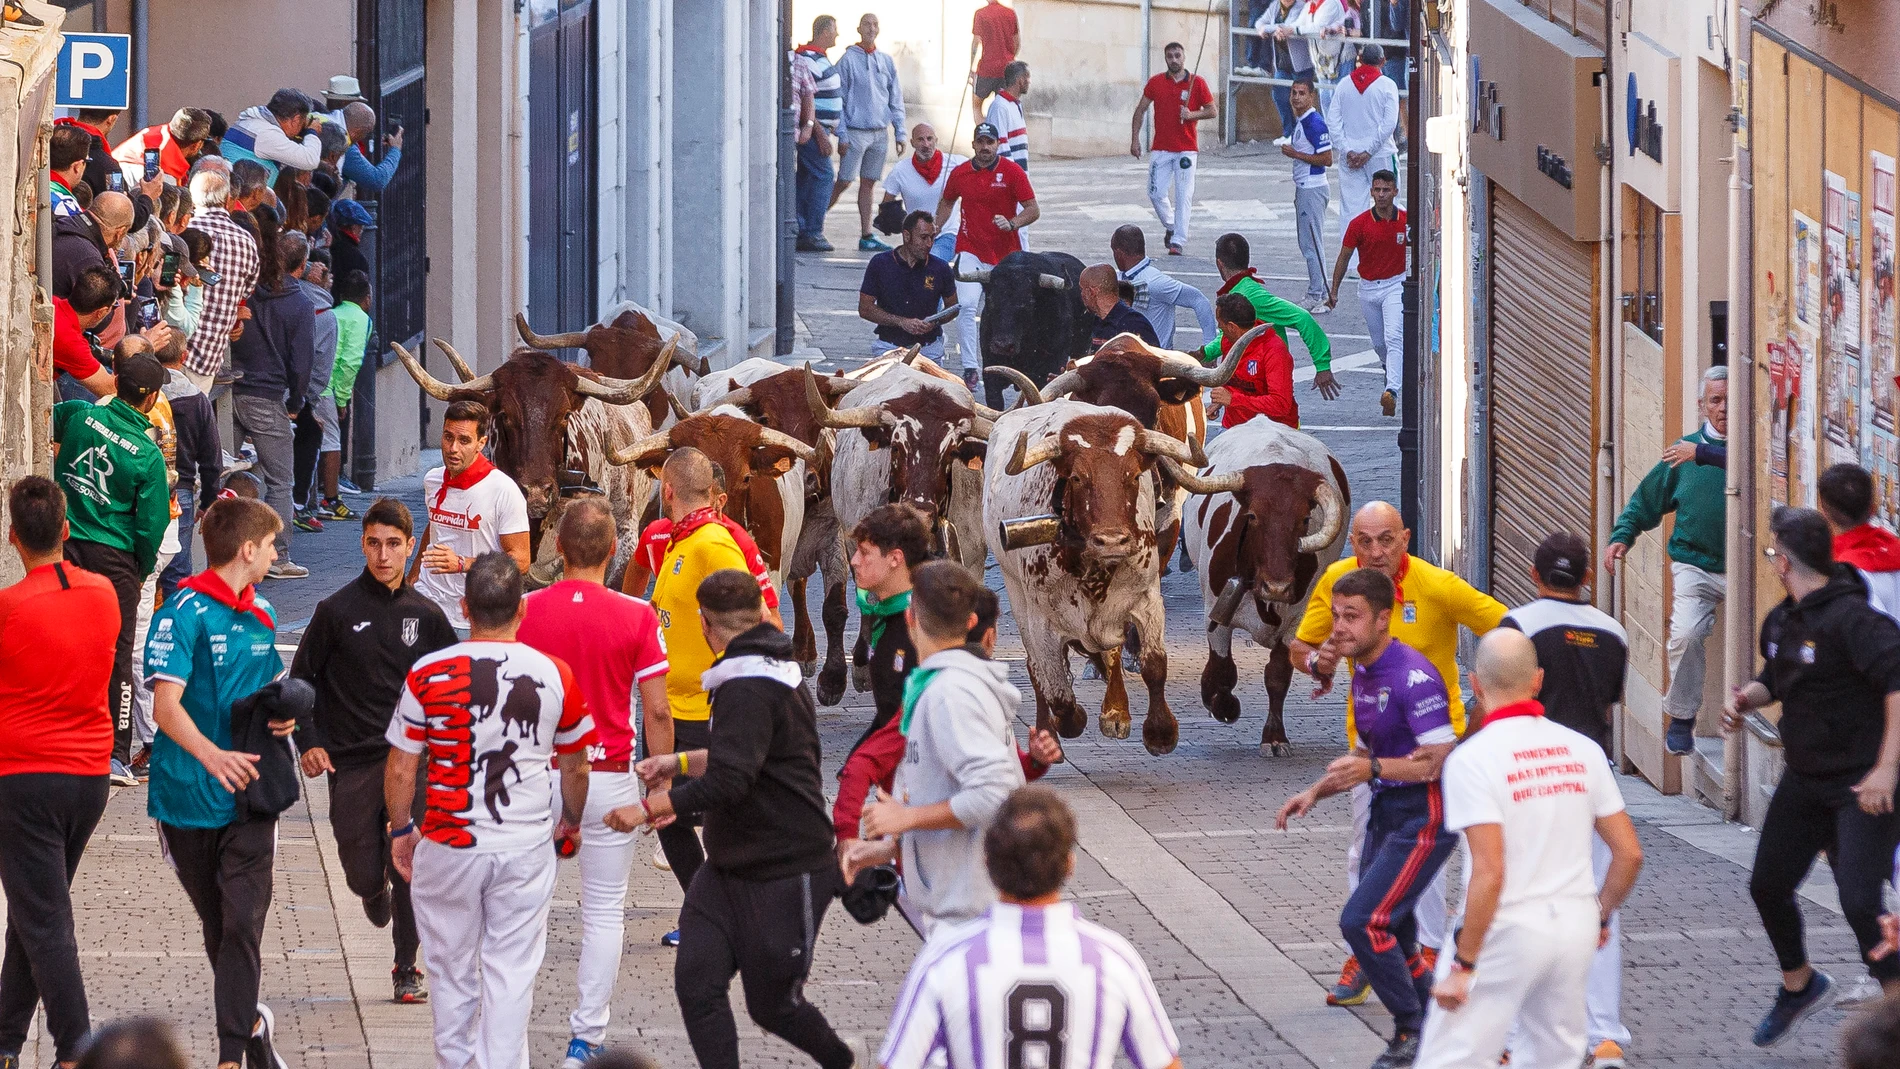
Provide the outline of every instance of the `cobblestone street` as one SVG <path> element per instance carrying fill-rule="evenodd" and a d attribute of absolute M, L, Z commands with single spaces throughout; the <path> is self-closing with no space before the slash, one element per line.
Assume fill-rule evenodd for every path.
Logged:
<path fill-rule="evenodd" d="M 1204 627 L 1196 576 L 1177 572 L 1162 580 L 1169 615 L 1170 701 L 1181 720 L 1180 747 L 1164 758 L 1090 732 L 1067 744 L 1068 761 L 1047 776 L 1079 812 L 1083 850 L 1071 890 L 1086 915 L 1132 938 L 1154 975 L 1191 1067 L 1364 1067 L 1382 1047 L 1391 1022 L 1377 1006 L 1331 1009 L 1322 1000 L 1346 953 L 1337 928 L 1350 826 L 1346 799 L 1331 800 L 1289 834 L 1271 830 L 1273 812 L 1343 748 L 1339 693 L 1314 702 L 1297 680 L 1285 717 L 1294 755 L 1264 759 L 1256 747 L 1264 714 L 1263 651 L 1237 642 L 1244 715 L 1237 725 L 1217 724 L 1198 703 Z M 1822 1013 L 1772 1053 L 1749 1046 L 1748 1033 L 1772 997 L 1776 965 L 1745 888 L 1755 834 L 1690 801 L 1620 778 L 1649 860 L 1624 916 L 1624 1017 L 1634 1035 L 1629 1064 L 1647 1069 L 1830 1066 L 1845 1010 Z M 280 824 L 275 900 L 265 945 L 264 998 L 277 1014 L 280 1051 L 295 1069 L 405 1069 L 433 1064 L 427 1007 L 390 1004 L 388 933 L 373 928 L 344 884 L 326 817 L 327 793 L 319 780 Z M 74 886 L 82 953 L 95 1022 L 150 1014 L 174 1021 L 197 1067 L 214 1063 L 210 978 L 191 908 L 160 855 L 142 787 L 116 791 Z M 1211 259 L 1214 236 L 1235 229 L 1251 240 L 1256 268 L 1277 294 L 1298 299 L 1306 276 L 1294 241 L 1291 182 L 1279 154 L 1203 156 L 1193 233 L 1184 258 L 1161 257 L 1161 267 L 1211 294 L 1220 284 Z M 1302 421 L 1337 454 L 1352 483 L 1354 504 L 1398 494 L 1397 419 L 1378 414 L 1382 375 L 1349 281 L 1337 312 L 1323 318 L 1345 393 L 1329 403 L 1310 390 L 1312 367 L 1294 340 Z M 672 990 L 672 951 L 659 945 L 681 898 L 673 878 L 641 853 L 627 904 L 627 941 L 608 1044 L 646 1051 L 669 1069 L 693 1065 Z M 834 907 L 820 936 L 809 994 L 842 1032 L 876 1047 L 918 941 L 895 915 L 865 928 Z M 1161 237 L 1144 197 L 1146 162 L 1120 159 L 1033 162 L 1043 219 L 1027 231 L 1032 247 L 1106 261 L 1108 234 L 1122 222 L 1143 222 L 1153 249 Z M 854 311 L 865 253 L 856 253 L 852 192 L 830 216 L 836 253 L 798 257 L 799 357 L 848 368 L 868 353 L 870 330 Z M 576 866 L 563 864 L 530 1035 L 534 1069 L 557 1067 L 567 1039 L 580 927 Z M 294 554 L 312 578 L 263 588 L 280 612 L 279 640 L 287 661 L 316 602 L 360 569 L 356 524 L 334 522 L 322 534 L 297 534 Z M 1823 866 L 1805 889 L 1814 962 L 1851 988 L 1862 972 Z M 848 693 L 842 707 L 819 710 L 829 774 L 871 715 L 869 694 Z M 752 1028 L 734 991 L 747 1065 L 808 1065 L 801 1054 Z M 1028 693 L 1015 621 L 1006 615 L 997 653 Z M 47 1066 L 52 1046 L 36 1032 L 21 1063 Z M 420 508 L 419 478 L 385 486 Z M 1183 315 L 1176 347 L 1199 343 L 1198 328 Z M 1329 272 L 1341 225 L 1335 213 L 1326 224 Z M 1102 684 L 1078 682 L 1085 705 L 1099 707 Z M 1035 712 L 1027 701 L 1017 717 L 1025 733 Z"/>

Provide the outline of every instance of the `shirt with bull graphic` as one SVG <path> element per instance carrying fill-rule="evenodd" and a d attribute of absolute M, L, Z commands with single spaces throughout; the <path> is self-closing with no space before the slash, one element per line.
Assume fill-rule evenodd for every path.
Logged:
<path fill-rule="evenodd" d="M 420 659 L 411 670 L 386 735 L 390 745 L 406 753 L 425 754 L 426 810 L 421 835 L 446 847 L 483 853 L 515 852 L 552 842 L 552 804 L 559 774 L 551 767 L 553 755 L 585 751 L 596 745 L 598 736 L 569 665 L 519 642 L 466 641 Z"/>
<path fill-rule="evenodd" d="M 1356 661 L 1353 668 L 1352 691 L 1359 745 L 1381 760 L 1406 758 L 1421 745 L 1456 742 L 1449 712 L 1449 703 L 1445 684 L 1429 658 L 1395 638 L 1373 662 Z M 1414 785 L 1380 779 L 1372 781 L 1374 791 Z"/>

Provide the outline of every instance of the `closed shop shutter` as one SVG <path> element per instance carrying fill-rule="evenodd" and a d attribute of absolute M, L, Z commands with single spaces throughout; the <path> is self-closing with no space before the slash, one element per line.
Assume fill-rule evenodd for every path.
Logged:
<path fill-rule="evenodd" d="M 1492 189 L 1490 360 L 1492 498 L 1491 593 L 1509 606 L 1521 604 L 1536 596 L 1527 572 L 1537 546 L 1549 532 L 1568 529 L 1590 543 L 1594 537 L 1597 371 L 1596 282 L 1597 246 L 1575 242 L 1494 183 Z"/>

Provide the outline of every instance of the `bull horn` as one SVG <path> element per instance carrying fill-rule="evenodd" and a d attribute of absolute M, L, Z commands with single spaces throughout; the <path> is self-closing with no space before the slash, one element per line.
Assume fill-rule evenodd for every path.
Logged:
<path fill-rule="evenodd" d="M 435 378 L 426 371 L 416 357 L 398 343 L 392 342 L 391 346 L 406 369 L 422 388 L 433 398 L 446 402 L 452 401 L 469 392 L 480 392 L 492 389 L 492 376 L 484 376 L 457 386 L 452 386 Z"/>
<path fill-rule="evenodd" d="M 760 445 L 773 446 L 789 451 L 809 467 L 815 464 L 818 456 L 817 450 L 792 436 L 768 427 L 759 427 Z"/>
<path fill-rule="evenodd" d="M 682 421 L 692 416 L 673 393 L 662 386 L 657 390 L 665 399 L 670 409 L 677 421 Z"/>
<path fill-rule="evenodd" d="M 956 276 L 957 280 L 963 282 L 972 282 L 982 284 L 987 283 L 993 270 L 991 266 L 984 266 L 974 271 L 966 271 L 959 267 Z"/>
<path fill-rule="evenodd" d="M 994 420 L 980 415 L 972 418 L 967 437 L 987 442 L 990 435 L 993 431 Z"/>
<path fill-rule="evenodd" d="M 597 380 L 584 374 L 577 377 L 577 392 L 583 396 L 596 398 L 606 404 L 619 405 L 633 404 L 643 399 L 654 390 L 670 367 L 671 357 L 677 346 L 679 336 L 675 335 L 643 375 L 634 379 L 620 379 L 602 376 Z"/>
<path fill-rule="evenodd" d="M 1136 445 L 1141 452 L 1157 457 L 1171 458 L 1181 463 L 1193 463 L 1193 451 L 1186 442 L 1156 430 L 1142 428 L 1137 430 Z"/>
<path fill-rule="evenodd" d="M 973 402 L 973 410 L 976 416 L 992 422 L 1003 414 L 1001 410 L 991 408 L 978 402 Z"/>
<path fill-rule="evenodd" d="M 1044 289 L 1056 291 L 1062 291 L 1067 289 L 1069 284 L 1067 279 L 1059 275 L 1041 272 L 1038 276 L 1038 286 Z"/>
<path fill-rule="evenodd" d="M 1271 328 L 1271 324 L 1260 323 L 1238 338 L 1214 367 L 1206 367 L 1193 357 L 1183 353 L 1171 351 L 1164 352 L 1164 365 L 1180 377 L 1204 387 L 1218 387 L 1226 385 L 1232 377 L 1244 352 L 1261 333 Z"/>
<path fill-rule="evenodd" d="M 1340 534 L 1345 522 L 1345 507 L 1339 491 L 1329 482 L 1322 478 L 1314 492 L 1315 503 L 1320 511 L 1319 530 L 1302 538 L 1298 546 L 1298 551 L 1303 554 L 1317 553 L 1331 544 Z"/>
<path fill-rule="evenodd" d="M 825 400 L 816 375 L 808 364 L 804 370 L 807 400 L 812 412 L 822 426 L 836 428 L 872 428 L 882 425 L 882 416 L 879 408 L 872 406 L 849 408 L 841 410 L 833 409 Z"/>
<path fill-rule="evenodd" d="M 1243 484 L 1244 473 L 1236 472 L 1210 476 L 1203 476 L 1194 469 L 1163 456 L 1158 463 L 1174 482 L 1192 494 L 1207 495 L 1222 493 L 1237 493 Z"/>
<path fill-rule="evenodd" d="M 679 350 L 679 341 L 683 334 L 676 331 L 675 335 L 671 338 L 662 353 L 662 359 L 670 353 L 672 361 L 690 374 L 703 376 L 710 373 L 710 366 L 708 361 L 694 353 Z"/>
<path fill-rule="evenodd" d="M 984 375 L 997 375 L 1016 387 L 1022 394 L 1023 404 L 1030 405 L 1043 403 L 1043 395 L 1028 376 L 1017 369 L 1006 365 L 991 365 L 984 368 Z"/>
<path fill-rule="evenodd" d="M 901 351 L 898 355 L 898 362 L 906 366 L 913 366 L 913 363 L 921 353 L 921 346 L 915 344 Z"/>
<path fill-rule="evenodd" d="M 749 386 L 729 391 L 709 401 L 696 410 L 697 413 L 706 413 L 718 407 L 725 405 L 731 405 L 742 409 L 752 403 L 753 395 Z"/>
<path fill-rule="evenodd" d="M 564 348 L 580 348 L 584 346 L 587 332 L 573 332 L 550 335 L 540 335 L 531 330 L 523 313 L 517 312 L 515 319 L 517 331 L 523 342 L 533 348 L 544 350 L 552 350 Z"/>
<path fill-rule="evenodd" d="M 464 383 L 475 380 L 477 376 L 469 365 L 451 345 L 441 338 L 434 338 L 434 343 L 450 363 Z"/>
<path fill-rule="evenodd" d="M 1038 396 L 1044 400 L 1055 399 L 1066 393 L 1071 393 L 1083 386 L 1083 379 L 1079 371 L 1072 370 L 1064 372 L 1040 389 Z"/>
<path fill-rule="evenodd" d="M 671 429 L 650 434 L 639 439 L 627 446 L 610 452 L 607 458 L 610 464 L 646 466 L 658 459 L 651 454 L 657 454 L 662 458 L 671 448 Z"/>
<path fill-rule="evenodd" d="M 1054 460 L 1060 453 L 1061 449 L 1059 432 L 1046 435 L 1033 448 L 1028 445 L 1028 435 L 1018 436 L 1013 454 L 1005 467 L 1005 474 L 1015 476 L 1039 464 Z"/>

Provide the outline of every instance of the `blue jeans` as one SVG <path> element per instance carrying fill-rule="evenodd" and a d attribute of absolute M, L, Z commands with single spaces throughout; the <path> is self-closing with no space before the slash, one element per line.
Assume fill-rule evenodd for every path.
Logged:
<path fill-rule="evenodd" d="M 1373 799 L 1362 857 L 1360 882 L 1341 912 L 1340 928 L 1375 993 L 1395 1019 L 1397 1030 L 1418 1035 L 1423 1025 L 1432 977 L 1429 970 L 1415 976 L 1410 960 L 1417 952 L 1416 903 L 1456 847 L 1457 835 L 1443 829 L 1443 799 L 1437 783 L 1384 788 Z"/>
<path fill-rule="evenodd" d="M 819 152 L 816 137 L 797 146 L 796 158 L 797 164 L 795 205 L 798 222 L 798 237 L 808 239 L 822 239 L 825 220 L 828 211 L 834 175 L 834 164 L 831 157 Z"/>
<path fill-rule="evenodd" d="M 953 230 L 946 230 L 938 235 L 934 240 L 930 251 L 932 255 L 954 266 L 954 252 L 957 233 Z"/>
<path fill-rule="evenodd" d="M 192 575 L 192 546 L 197 492 L 195 488 L 180 487 L 174 490 L 174 496 L 180 510 L 178 533 L 180 549 L 160 574 L 159 590 L 162 601 L 169 601 L 182 581 Z"/>

